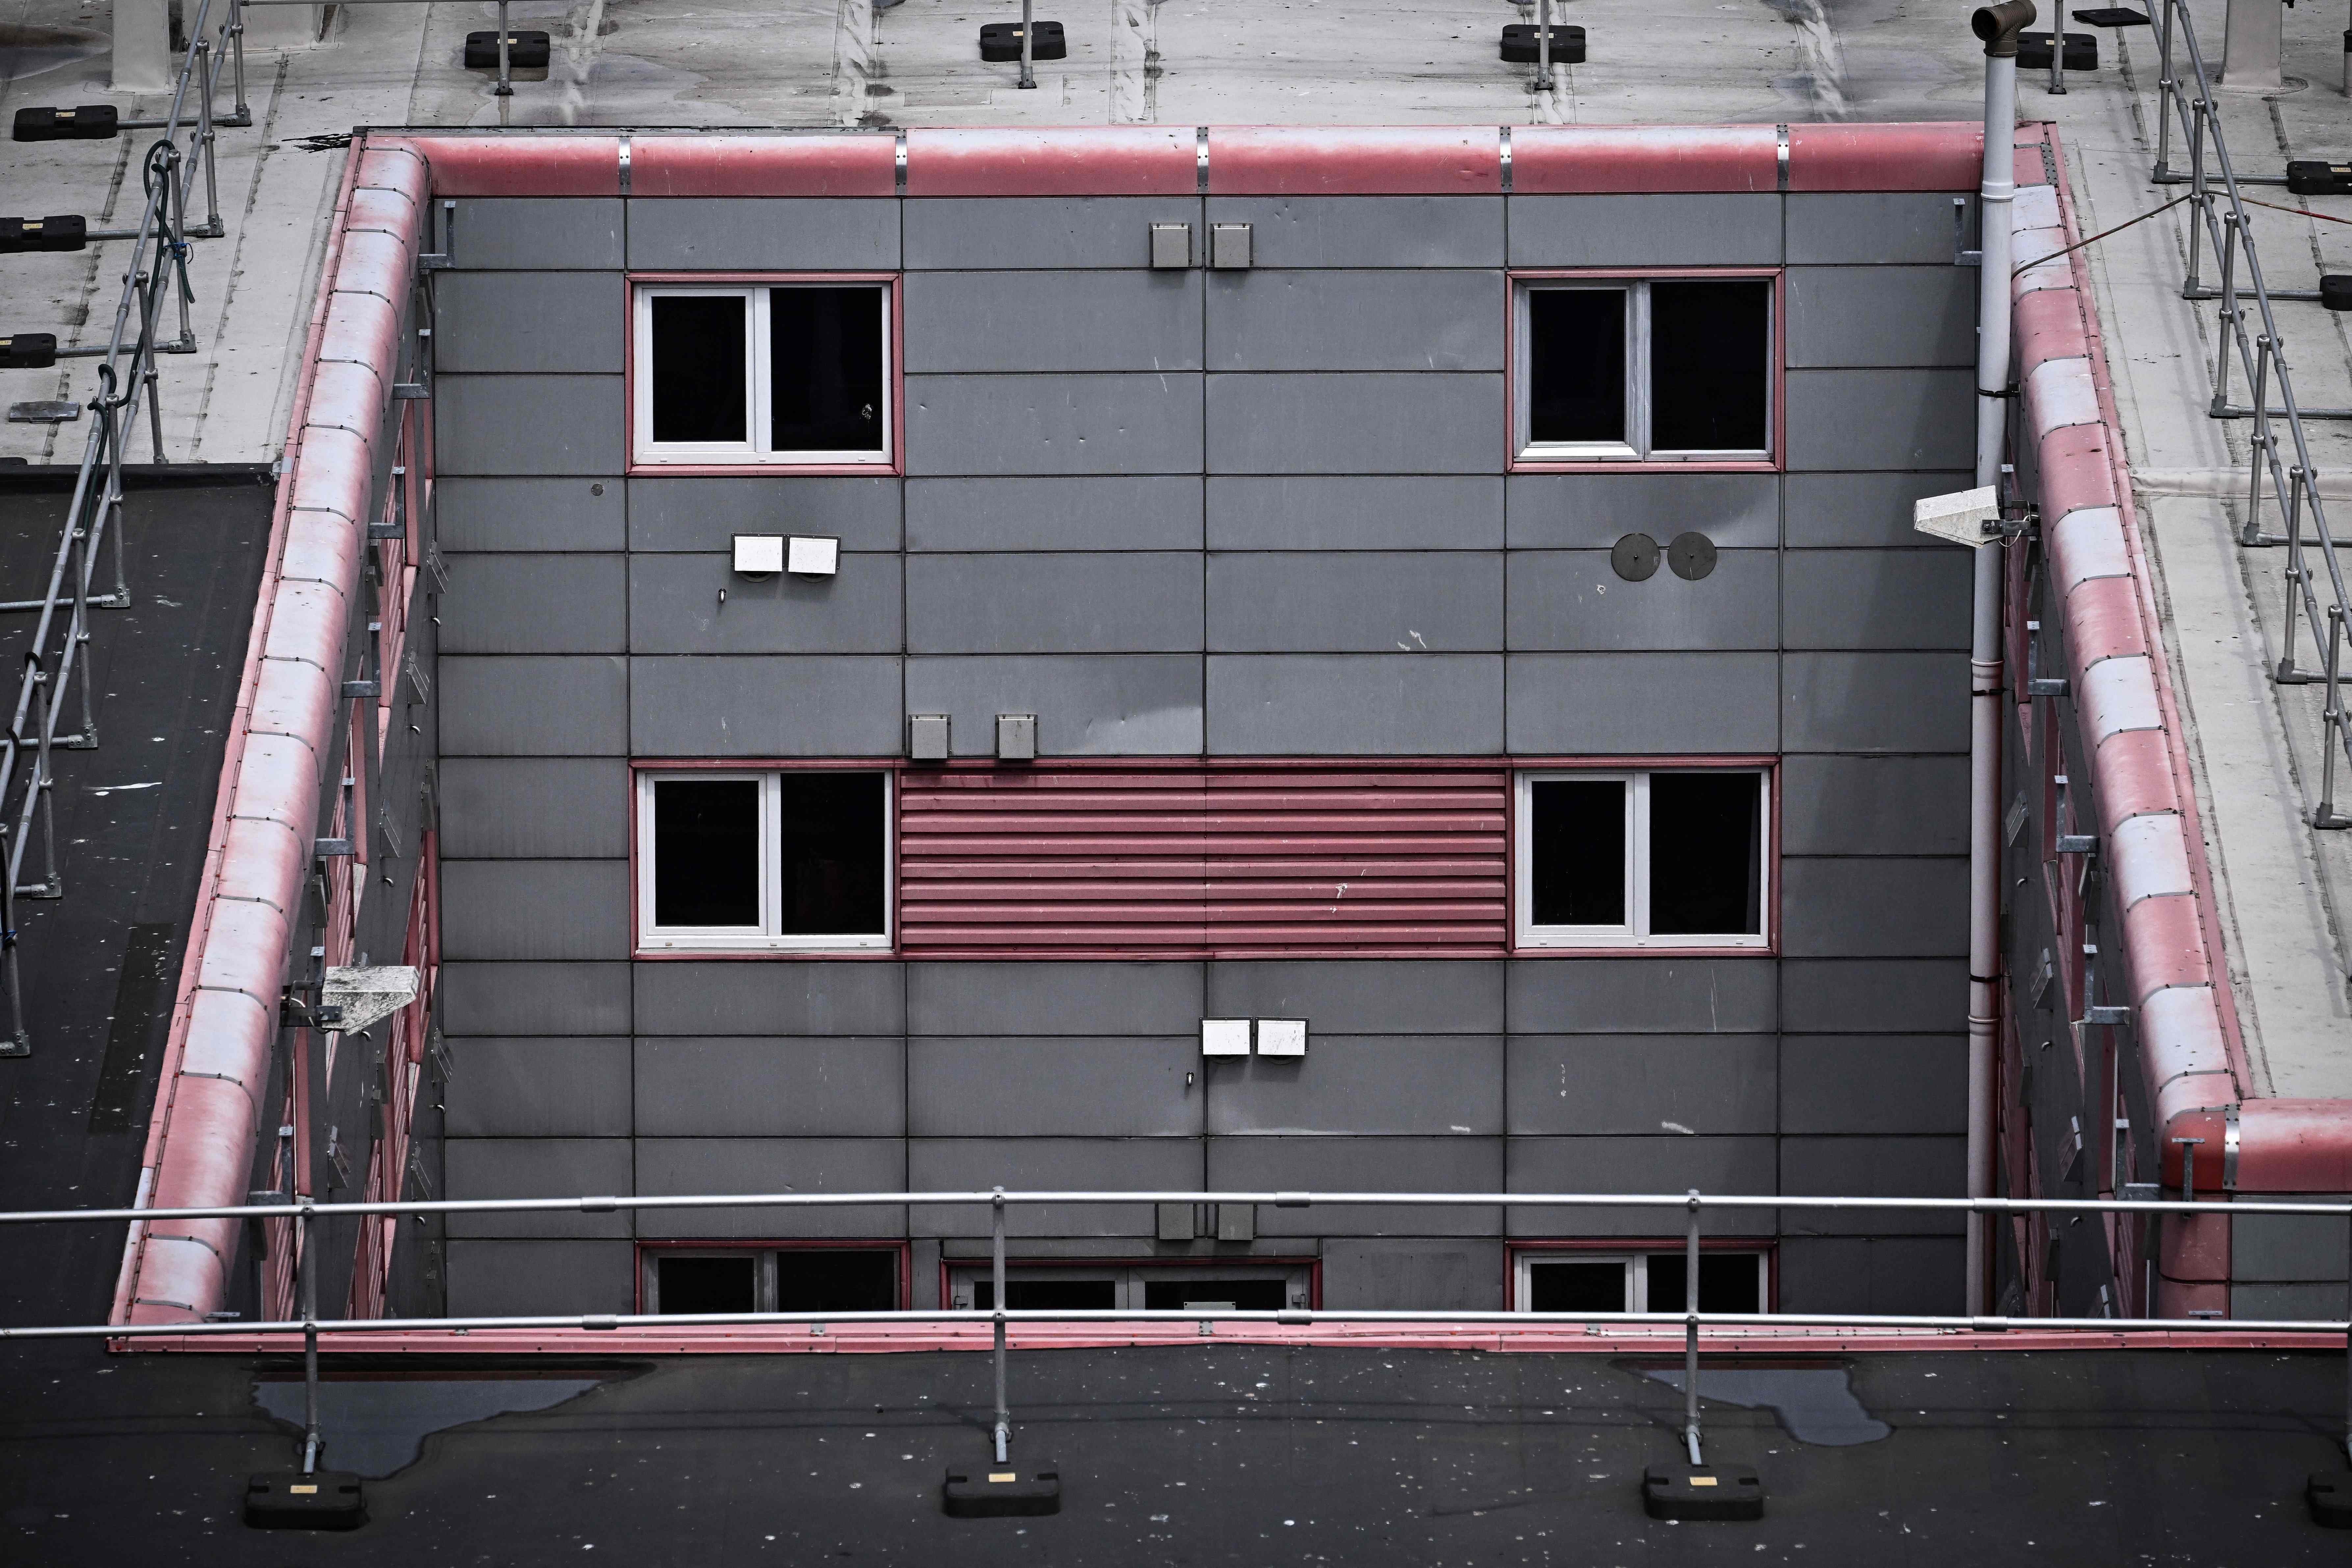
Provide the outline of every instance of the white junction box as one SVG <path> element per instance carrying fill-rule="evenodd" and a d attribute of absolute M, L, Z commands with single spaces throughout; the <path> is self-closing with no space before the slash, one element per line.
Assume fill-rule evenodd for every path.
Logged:
<path fill-rule="evenodd" d="M 735 573 L 746 575 L 769 575 L 784 570 L 786 543 L 784 535 L 737 534 L 732 539 L 733 551 L 732 564 Z"/>
<path fill-rule="evenodd" d="M 1258 1019 L 1255 1025 L 1257 1055 L 1268 1057 L 1302 1057 L 1307 1053 L 1307 1025 L 1305 1019 Z"/>
<path fill-rule="evenodd" d="M 1245 1057 L 1250 1054 L 1252 1027 L 1250 1019 L 1202 1019 L 1202 1052 L 1204 1057 Z"/>
<path fill-rule="evenodd" d="M 838 568 L 839 542 L 837 538 L 818 536 L 793 536 L 789 539 L 787 570 L 793 575 L 830 577 L 836 575 Z"/>

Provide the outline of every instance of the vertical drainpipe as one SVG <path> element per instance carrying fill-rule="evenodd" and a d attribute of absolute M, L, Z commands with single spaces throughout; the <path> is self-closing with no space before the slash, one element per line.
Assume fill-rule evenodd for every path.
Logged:
<path fill-rule="evenodd" d="M 1975 572 L 1970 664 L 1970 872 L 1967 1188 L 1971 1198 L 1992 1196 L 1996 1166 L 1993 1132 L 1999 1019 L 2000 760 L 2000 627 L 2005 549 L 1990 545 L 1972 552 Z M 2011 256 L 2017 36 L 2037 15 L 2032 0 L 2007 0 L 1975 11 L 1971 28 L 1985 46 L 1987 69 L 1980 204 L 1980 247 L 1975 484 L 2000 486 L 2008 414 L 2007 390 L 2011 353 Z M 1991 1268 L 1988 1215 L 1973 1210 L 1967 1216 L 1966 1258 L 1967 1312 L 1989 1311 Z"/>

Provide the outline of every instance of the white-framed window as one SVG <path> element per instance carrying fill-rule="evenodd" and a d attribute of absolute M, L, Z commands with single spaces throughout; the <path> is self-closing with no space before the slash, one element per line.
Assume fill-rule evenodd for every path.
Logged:
<path fill-rule="evenodd" d="M 1515 451 L 1521 461 L 1768 461 L 1772 456 L 1775 347 L 1773 279 L 1757 277 L 1579 279 L 1521 279 L 1515 287 Z"/>
<path fill-rule="evenodd" d="M 1686 1310 L 1686 1256 L 1680 1247 L 1645 1251 L 1587 1251 L 1580 1249 L 1520 1248 L 1514 1253 L 1513 1310 L 1526 1312 L 1670 1312 Z M 1698 1303 L 1700 1311 L 1753 1313 L 1769 1311 L 1767 1255 L 1761 1251 L 1709 1248 L 1701 1251 Z"/>
<path fill-rule="evenodd" d="M 893 1311 L 900 1308 L 900 1249 L 895 1246 L 836 1247 L 647 1247 L 639 1251 L 643 1311 L 652 1314 L 837 1311 Z"/>
<path fill-rule="evenodd" d="M 894 447 L 891 286 L 885 281 L 812 281 L 743 284 L 638 284 L 633 299 L 633 456 L 640 463 L 832 466 L 891 463 Z"/>
<path fill-rule="evenodd" d="M 1007 1264 L 1006 1309 L 1047 1310 L 1276 1310 L 1311 1306 L 1311 1270 L 1307 1266 L 1235 1263 L 1228 1265 L 1108 1265 Z M 991 1264 L 958 1262 L 949 1268 L 949 1306 L 954 1310 L 991 1310 L 995 1307 Z"/>
<path fill-rule="evenodd" d="M 890 947 L 890 780 L 887 772 L 841 769 L 730 770 L 644 771 L 637 775 L 637 879 L 639 947 L 650 950 L 759 951 L 848 951 Z"/>
<path fill-rule="evenodd" d="M 1664 769 L 1628 771 L 1528 771 L 1515 784 L 1515 895 L 1517 942 L 1522 948 L 1690 947 L 1738 949 L 1765 947 L 1770 892 L 1769 773 L 1759 769 Z"/>

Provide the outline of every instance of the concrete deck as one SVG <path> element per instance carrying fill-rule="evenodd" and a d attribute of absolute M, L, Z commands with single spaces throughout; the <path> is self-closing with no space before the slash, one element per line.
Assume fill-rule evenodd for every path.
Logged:
<path fill-rule="evenodd" d="M 1017 15 L 1011 5 L 914 0 L 877 12 L 870 0 L 585 0 L 514 5 L 513 22 L 555 35 L 554 64 L 504 101 L 457 64 L 463 33 L 494 23 L 488 4 L 344 6 L 320 46 L 250 53 L 255 128 L 221 132 L 218 183 L 228 236 L 197 248 L 196 354 L 165 362 L 165 453 L 173 461 L 267 461 L 281 440 L 299 329 L 341 155 L 303 142 L 361 124 L 675 126 L 1175 123 L 1678 122 L 1973 117 L 1982 63 L 1958 8 L 1892 0 L 1573 0 L 1559 15 L 1590 29 L 1591 63 L 1560 69 L 1557 91 L 1533 94 L 1528 70 L 1496 59 L 1498 28 L 1532 6 L 1343 0 L 1218 7 L 1195 0 L 1071 0 L 1040 8 L 1069 27 L 1071 58 L 1041 65 L 1035 91 L 972 57 L 977 26 Z M 2092 247 L 2093 268 L 2192 740 L 2256 1093 L 2352 1096 L 2352 1015 L 2342 913 L 2352 900 L 2352 836 L 2305 826 L 2319 791 L 2319 689 L 2271 684 L 2282 637 L 2284 552 L 2236 546 L 2248 429 L 2207 418 L 2214 315 L 2179 298 L 2187 209 L 2179 208 Z M 2157 49 L 2150 29 L 2100 30 L 2101 68 L 2053 96 L 2040 72 L 2021 83 L 2021 114 L 2059 123 L 2084 229 L 2094 233 L 2147 212 L 2179 192 L 2152 183 Z M 2343 156 L 2351 142 L 2336 9 L 2287 11 L 2285 91 L 2221 95 L 2240 172 L 2275 175 L 2287 156 Z M 104 98 L 104 12 L 71 0 L 8 0 L 0 8 L 0 110 Z M 117 142 L 10 146 L 9 210 L 118 215 L 138 196 L 129 136 Z M 101 331 L 118 289 L 119 244 L 76 255 L 11 258 L 0 282 L 0 328 Z M 2308 289 L 2316 270 L 2352 268 L 2352 225 L 2263 210 L 2254 230 L 2275 285 Z M 2287 304 L 2280 321 L 2305 403 L 2352 406 L 2352 342 L 2316 305 Z M 73 461 L 82 431 L 0 426 L 0 456 Z M 14 373 L 5 398 L 89 396 L 88 362 L 54 373 Z M 2342 475 L 2352 426 L 2315 426 L 2316 467 Z M 2352 199 L 2303 201 L 2269 186 L 2258 197 L 2352 220 Z M 2205 0 L 2199 31 L 2218 56 L 2224 6 Z M 2352 531 L 2352 485 L 2332 479 L 2345 521 Z"/>

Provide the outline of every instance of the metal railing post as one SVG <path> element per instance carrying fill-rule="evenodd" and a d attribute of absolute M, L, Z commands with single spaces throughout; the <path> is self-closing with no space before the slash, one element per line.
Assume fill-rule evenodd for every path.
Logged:
<path fill-rule="evenodd" d="M 2230 359 L 2233 351 L 2242 352 L 2242 313 L 2237 307 L 2235 285 L 2235 265 L 2240 235 L 2240 217 L 2234 210 L 2221 216 L 2222 241 L 2216 356 L 2210 412 L 2217 418 L 2228 414 L 2227 392 Z"/>
<path fill-rule="evenodd" d="M 2175 0 L 2162 0 L 2159 26 L 2159 74 L 2158 85 L 2158 148 L 2153 177 L 2157 183 L 2171 183 L 2172 177 L 2168 166 L 2170 134 L 2173 117 L 2178 113 L 2178 85 L 2172 71 L 2172 34 Z"/>
<path fill-rule="evenodd" d="M 1556 86 L 1551 65 L 1551 0 L 1539 0 L 1538 38 L 1538 72 L 1532 85 L 1534 92 L 1539 95 L 1553 91 Z"/>
<path fill-rule="evenodd" d="M 2273 341 L 2265 333 L 2257 335 L 2252 405 L 2254 430 L 2250 441 L 2251 448 L 2248 510 L 2241 533 L 2241 544 L 2253 548 L 2266 542 L 2260 525 L 2261 497 L 2264 466 L 2274 442 L 2271 436 L 2267 408 L 2269 363 Z"/>
<path fill-rule="evenodd" d="M 498 0 L 498 76 L 493 96 L 508 97 L 512 95 L 509 63 L 509 0 Z"/>
<path fill-rule="evenodd" d="M 2189 225 L 2187 262 L 2182 296 L 2186 298 L 2197 298 L 2200 245 L 2204 227 L 2211 223 L 2210 199 L 2206 184 L 2203 153 L 2203 136 L 2209 102 L 2203 96 L 2200 76 L 2200 96 L 2191 103 L 2189 135 L 2191 167 L 2189 176 L 2192 193 L 2191 209 L 2197 216 Z"/>
<path fill-rule="evenodd" d="M 1685 1436 L 1691 1465 L 1703 1465 L 1698 1384 L 1700 1227 L 1702 1198 L 1697 1189 L 1690 1190 L 1687 1196 L 1688 1210 L 1685 1252 Z"/>
<path fill-rule="evenodd" d="M 994 1398 L 992 1434 L 994 1459 L 1002 1465 L 1009 1460 L 1010 1418 L 1007 1393 L 1007 1291 L 1005 1253 L 1006 1200 L 1003 1187 L 996 1187 L 992 1201 L 992 1348 Z"/>
<path fill-rule="evenodd" d="M 2344 715 L 2339 678 L 2339 653 L 2345 620 L 2344 606 L 2339 603 L 2327 605 L 2328 642 L 2325 665 L 2326 693 L 2323 712 L 2323 751 L 2320 797 L 2313 812 L 2312 826 L 2316 828 L 2337 828 L 2352 825 L 2352 820 L 2335 812 L 2332 796 L 2337 751 L 2344 742 Z"/>
<path fill-rule="evenodd" d="M 294 1258 L 304 1337 L 305 1416 L 301 1470 L 305 1475 L 314 1473 L 322 1447 L 319 1404 L 319 1352 L 316 1302 L 316 1268 L 310 1256 L 310 1205 L 306 1196 L 294 1221 Z"/>
<path fill-rule="evenodd" d="M 1021 45 L 1020 68 L 1017 87 L 1024 89 L 1034 89 L 1036 85 L 1033 70 L 1034 50 L 1033 0 L 1023 0 L 1022 20 L 1020 32 Z"/>
<path fill-rule="evenodd" d="M 2052 58 L 2048 91 L 2053 95 L 2066 95 L 2068 91 L 2064 78 L 2064 51 L 2066 14 L 2065 0 L 2054 0 L 2054 10 Z"/>

